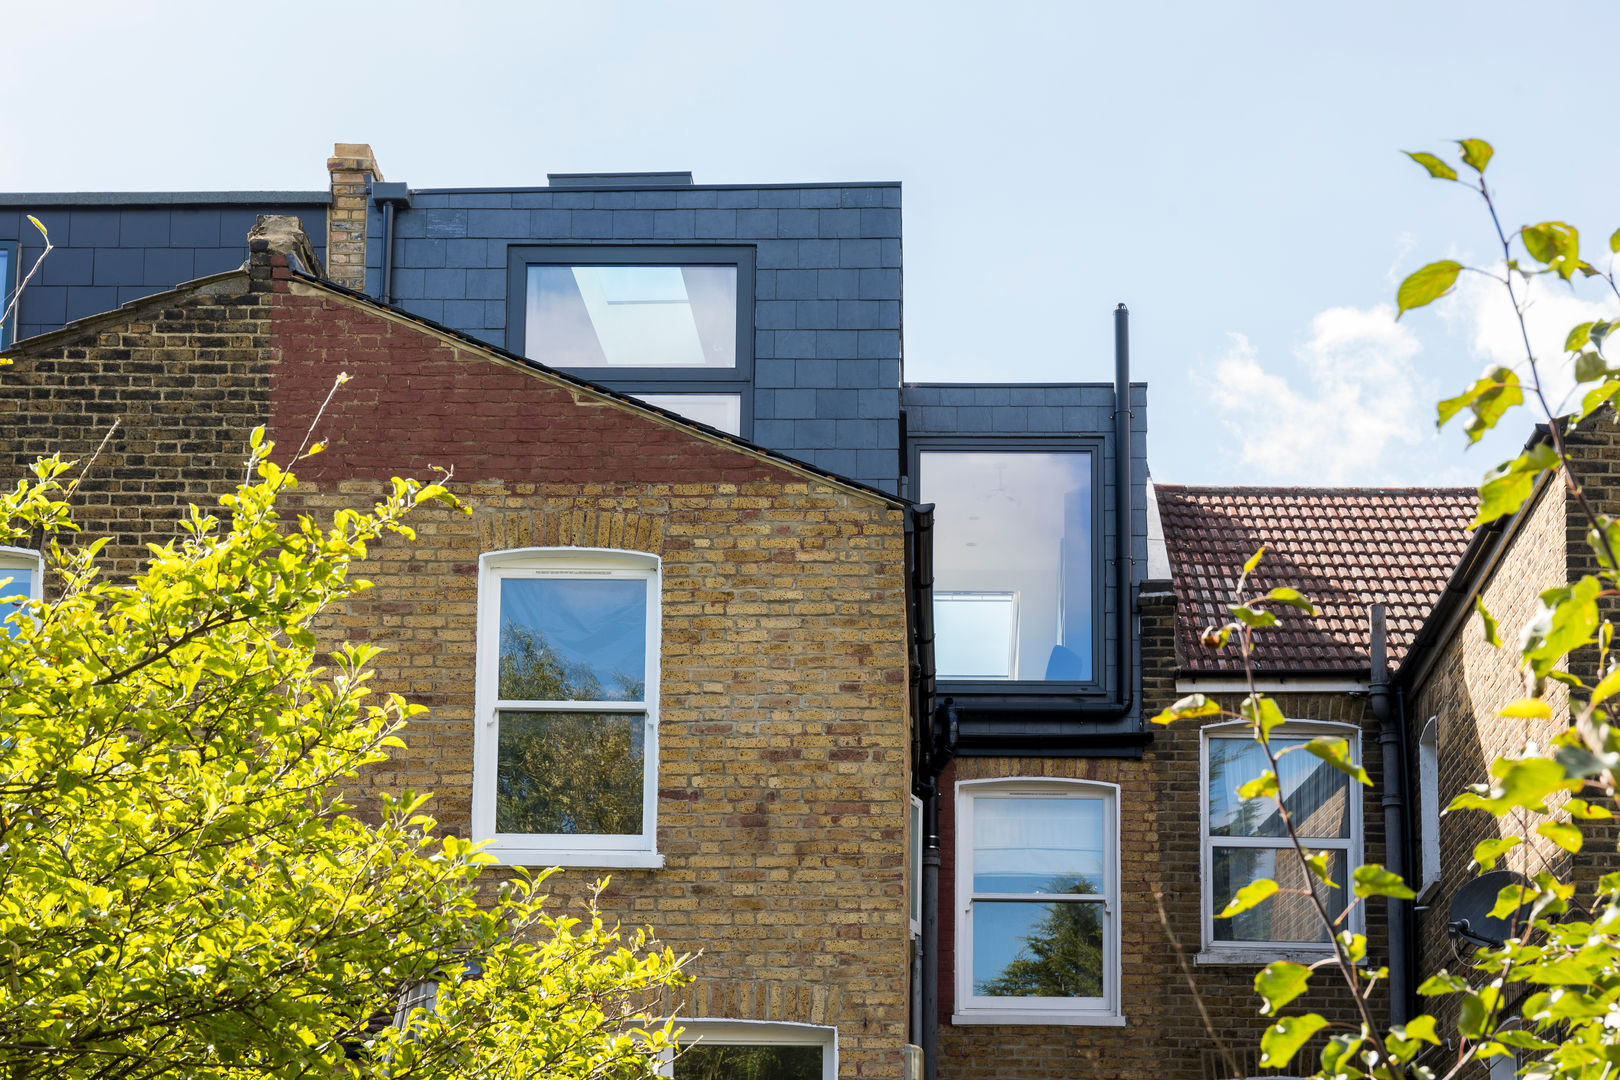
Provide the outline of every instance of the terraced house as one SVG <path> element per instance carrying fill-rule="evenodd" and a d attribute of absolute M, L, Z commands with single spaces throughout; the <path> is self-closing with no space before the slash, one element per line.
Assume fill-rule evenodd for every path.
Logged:
<path fill-rule="evenodd" d="M 1442 640 L 1471 497 L 1461 492 L 1150 488 L 1145 387 L 1130 380 L 1127 315 L 1074 364 L 1102 381 L 1056 385 L 907 383 L 902 370 L 901 187 L 892 183 L 706 185 L 684 173 L 560 174 L 531 187 L 424 189 L 385 180 L 368 146 L 339 144 L 323 191 L 0 195 L 0 241 L 9 291 L 39 250 L 23 214 L 45 222 L 57 247 L 23 296 L 0 393 L 2 483 L 44 452 L 84 457 L 121 420 L 86 487 L 85 519 L 126 573 L 186 505 L 230 490 L 251 427 L 296 446 L 340 370 L 350 374 L 320 424 L 329 450 L 302 470 L 298 500 L 316 510 L 364 498 L 388 477 L 448 466 L 471 517 L 425 516 L 416 545 L 374 551 L 374 588 L 338 616 L 333 630 L 386 647 L 378 683 L 432 707 L 404 753 L 369 784 L 435 790 L 440 821 L 481 841 L 506 865 L 559 866 L 562 899 L 611 874 L 606 909 L 704 957 L 680 1014 L 708 1048 L 747 1045 L 779 1077 L 1247 1077 L 1261 1024 L 1249 980 L 1267 958 L 1322 956 L 1323 940 L 1285 899 L 1226 923 L 1211 918 L 1237 888 L 1276 869 L 1277 830 L 1238 811 L 1234 790 L 1258 765 L 1228 727 L 1144 729 L 1143 719 L 1192 689 L 1235 700 L 1238 671 L 1196 643 L 1249 553 L 1273 545 L 1261 577 L 1328 601 L 1325 622 L 1288 622 L 1261 658 L 1263 685 L 1286 705 L 1290 737 L 1344 732 L 1378 785 L 1364 793 L 1319 769 L 1284 778 L 1290 798 L 1343 873 L 1363 859 L 1401 863 L 1431 849 L 1418 776 L 1431 683 L 1407 673 Z M 1412 913 L 1373 906 L 1361 915 L 1377 959 L 1416 951 Z M 41 589 L 37 554 L 11 550 L 0 561 Z M 1217 1030 L 1205 1029 L 1185 972 L 1192 971 Z"/>

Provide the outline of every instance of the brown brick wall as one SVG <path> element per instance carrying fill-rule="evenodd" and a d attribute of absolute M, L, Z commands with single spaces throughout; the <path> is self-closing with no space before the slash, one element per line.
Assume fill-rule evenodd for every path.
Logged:
<path fill-rule="evenodd" d="M 1203 1023 L 1171 942 L 1172 933 L 1190 966 L 1201 945 L 1199 724 L 1187 722 L 1157 729 L 1142 759 L 963 758 L 945 773 L 941 811 L 941 1077 L 950 1080 L 969 1078 L 1047 1078 L 1088 1077 L 1213 1080 L 1230 1074 Z M 948 928 L 956 910 L 953 793 L 956 780 L 1006 776 L 1067 777 L 1120 784 L 1122 1009 L 1125 1027 L 986 1025 L 949 1026 L 955 959 Z M 1260 964 L 1193 965 L 1193 977 L 1216 1030 L 1244 1074 L 1258 1073 L 1256 1049 L 1266 1023 L 1251 984 Z M 1289 718 L 1355 723 L 1362 727 L 1361 757 L 1376 785 L 1363 793 L 1364 857 L 1373 862 L 1383 858 L 1377 725 L 1363 699 L 1341 694 L 1276 694 Z M 1167 597 L 1144 596 L 1142 604 L 1143 715 L 1152 715 L 1176 699 L 1172 611 Z M 1313 979 L 1318 989 L 1294 1003 L 1337 1019 L 1349 1019 L 1347 999 L 1325 971 Z M 1383 964 L 1384 909 L 1376 900 L 1366 915 L 1372 965 Z M 1375 995 L 1378 1016 L 1386 1014 L 1381 995 Z M 1222 702 L 1235 709 L 1237 697 Z"/>
<path fill-rule="evenodd" d="M 167 539 L 183 503 L 210 499 L 238 482 L 249 428 L 267 420 L 286 458 L 341 366 L 357 376 L 334 400 L 318 433 L 332 448 L 311 462 L 286 510 L 318 513 L 371 500 L 389 474 L 426 476 L 429 464 L 455 468 L 454 489 L 475 512 L 423 511 L 414 523 L 418 542 L 374 544 L 364 575 L 376 584 L 331 618 L 333 630 L 382 645 L 374 689 L 400 691 L 432 709 L 407 732 L 408 749 L 363 779 L 367 790 L 432 789 L 445 828 L 465 827 L 471 788 L 477 559 L 482 552 L 526 545 L 592 545 L 651 551 L 663 557 L 663 639 L 658 831 L 663 870 L 616 872 L 603 900 L 608 916 L 654 927 L 674 949 L 699 952 L 682 1015 L 837 1024 L 842 1077 L 899 1077 L 907 1024 L 909 950 L 904 865 L 909 790 L 902 513 L 887 500 L 838 485 L 605 398 L 535 375 L 410 323 L 291 280 L 282 266 L 272 292 L 250 291 L 245 276 L 207 293 L 161 300 L 31 344 L 16 366 L 0 371 L 11 441 L 2 458 L 8 483 L 39 452 L 86 453 L 114 414 L 124 421 L 85 488 L 90 537 L 113 530 L 116 571 L 132 571 L 146 541 Z M 560 905 L 585 897 L 598 871 L 568 870 L 547 883 Z"/>
<path fill-rule="evenodd" d="M 1481 590 L 1486 607 L 1498 621 L 1505 648 L 1495 649 L 1485 641 L 1478 616 L 1470 614 L 1440 646 L 1422 683 L 1414 688 L 1407 703 L 1414 765 L 1415 741 L 1430 717 L 1436 717 L 1440 808 L 1471 785 L 1486 781 L 1488 764 L 1501 755 L 1519 753 L 1530 741 L 1545 746 L 1549 736 L 1567 724 L 1567 699 L 1562 685 L 1549 681 L 1548 696 L 1555 704 L 1552 722 L 1499 718 L 1499 708 L 1528 692 L 1515 648 L 1520 628 L 1536 614 L 1539 592 L 1565 581 L 1567 563 L 1565 537 L 1568 507 L 1558 484 L 1548 485 L 1527 509 L 1528 517 Z M 1442 875 L 1438 888 L 1415 914 L 1415 939 L 1418 947 L 1419 981 L 1440 968 L 1461 969 L 1446 933 L 1449 906 L 1458 888 L 1473 878 L 1472 849 L 1484 838 L 1505 835 L 1528 836 L 1533 842 L 1511 851 L 1498 867 L 1534 874 L 1547 866 L 1566 872 L 1570 861 L 1556 848 L 1533 835 L 1534 824 L 1514 815 L 1500 820 L 1480 811 L 1443 814 L 1439 823 Z M 1443 999 L 1429 1004 L 1447 1013 Z"/>

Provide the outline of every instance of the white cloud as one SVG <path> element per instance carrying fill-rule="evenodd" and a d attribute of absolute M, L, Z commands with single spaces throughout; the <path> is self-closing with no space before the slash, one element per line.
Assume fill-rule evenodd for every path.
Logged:
<path fill-rule="evenodd" d="M 1338 485 L 1407 482 L 1412 448 L 1432 441 L 1429 409 L 1434 389 L 1413 363 L 1423 346 L 1409 328 L 1395 322 L 1392 308 L 1381 304 L 1370 309 L 1332 308 L 1319 313 L 1312 321 L 1310 338 L 1295 351 L 1298 384 L 1264 368 L 1256 349 L 1243 334 L 1232 334 L 1232 346 L 1216 363 L 1211 391 L 1214 404 L 1233 441 L 1245 482 Z"/>
<path fill-rule="evenodd" d="M 1327 309 L 1314 317 L 1309 338 L 1293 352 L 1292 362 L 1266 364 L 1245 335 L 1233 333 L 1231 346 L 1217 362 L 1209 392 L 1245 482 L 1338 485 L 1399 484 L 1474 484 L 1486 466 L 1512 453 L 1543 414 L 1532 398 L 1525 412 L 1512 414 L 1473 456 L 1459 457 L 1460 433 L 1448 428 L 1443 439 L 1434 432 L 1434 402 L 1459 392 L 1477 372 L 1490 365 L 1512 366 L 1529 385 L 1524 336 L 1529 336 L 1548 403 L 1556 413 L 1572 407 L 1573 371 L 1561 346 L 1570 327 L 1584 321 L 1615 317 L 1620 305 L 1589 282 L 1575 288 L 1543 275 L 1518 288 L 1526 312 L 1523 334 L 1502 283 L 1480 274 L 1464 273 L 1454 292 L 1427 310 L 1396 323 L 1392 306 Z M 1426 339 L 1431 346 L 1420 365 Z"/>

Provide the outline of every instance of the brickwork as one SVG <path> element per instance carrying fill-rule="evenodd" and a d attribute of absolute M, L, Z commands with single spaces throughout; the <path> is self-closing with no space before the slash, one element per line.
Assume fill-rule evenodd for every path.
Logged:
<path fill-rule="evenodd" d="M 1539 592 L 1564 582 L 1568 564 L 1565 540 L 1568 505 L 1558 483 L 1548 484 L 1526 510 L 1527 516 L 1493 573 L 1482 585 L 1482 601 L 1498 621 L 1505 648 L 1498 650 L 1485 641 L 1478 617 L 1470 613 L 1439 646 L 1421 683 L 1414 687 L 1408 703 L 1413 757 L 1416 761 L 1415 740 L 1429 717 L 1436 717 L 1440 807 L 1444 808 L 1458 794 L 1487 778 L 1488 764 L 1497 757 L 1521 752 L 1529 741 L 1545 746 L 1549 736 L 1567 725 L 1567 700 L 1563 686 L 1550 681 L 1546 691 L 1555 708 L 1551 722 L 1497 717 L 1498 709 L 1527 692 L 1514 644 L 1522 626 L 1536 614 Z M 1420 979 L 1443 967 L 1459 968 L 1446 932 L 1450 903 L 1458 888 L 1473 878 L 1472 851 L 1481 840 L 1502 835 L 1526 835 L 1530 842 L 1509 853 L 1499 867 L 1533 875 L 1545 868 L 1567 873 L 1570 859 L 1559 849 L 1532 834 L 1534 824 L 1517 817 L 1498 819 L 1480 811 L 1442 815 L 1439 824 L 1442 876 L 1438 887 L 1414 916 Z"/>
<path fill-rule="evenodd" d="M 941 1077 L 950 1080 L 969 1078 L 1062 1078 L 1080 1076 L 1214 1080 L 1232 1075 L 1226 1058 L 1205 1029 L 1177 956 L 1180 948 L 1216 1029 L 1242 1075 L 1257 1073 L 1256 1048 L 1265 1025 L 1251 983 L 1260 963 L 1196 964 L 1201 942 L 1199 727 L 1195 722 L 1157 729 L 1143 759 L 959 758 L 945 774 L 941 812 Z M 961 906 L 955 895 L 954 806 L 950 795 L 959 779 L 1007 776 L 1083 778 L 1120 785 L 1123 1027 L 984 1025 L 950 1026 L 955 960 L 949 928 Z M 1365 859 L 1382 861 L 1383 841 L 1379 796 L 1382 789 L 1376 725 L 1364 700 L 1341 694 L 1277 694 L 1277 701 L 1290 718 L 1354 723 L 1362 728 L 1361 757 L 1376 785 L 1363 793 Z M 1143 709 L 1150 716 L 1176 699 L 1173 612 L 1169 597 L 1162 593 L 1142 596 Z M 1315 977 L 1316 990 L 1295 1003 L 1336 1018 L 1349 1019 L 1345 996 L 1325 972 Z M 1372 965 L 1383 964 L 1384 904 L 1376 901 L 1367 914 Z M 1221 699 L 1233 709 L 1238 699 Z"/>
<path fill-rule="evenodd" d="M 327 213 L 326 256 L 328 277 L 333 282 L 358 291 L 366 289 L 367 225 L 370 182 L 384 179 L 369 145 L 362 143 L 337 143 L 327 165 L 330 179 L 331 203 Z"/>
<path fill-rule="evenodd" d="M 662 557 L 662 690 L 657 788 L 660 870 L 567 870 L 547 883 L 560 906 L 584 898 L 596 876 L 613 875 L 602 902 L 610 917 L 653 926 L 673 949 L 698 953 L 697 982 L 679 1001 L 683 1015 L 837 1024 L 842 1077 L 899 1077 L 907 1027 L 906 825 L 909 795 L 903 523 L 899 506 L 498 357 L 293 276 L 265 257 L 246 274 L 36 340 L 1 377 L 8 429 L 21 434 L 3 460 L 8 483 L 40 452 L 87 455 L 114 415 L 123 422 L 86 484 L 87 537 L 114 533 L 113 568 L 130 573 L 148 541 L 168 540 L 181 505 L 211 499 L 237 482 L 248 429 L 264 421 L 285 451 L 298 444 L 340 365 L 356 376 L 335 398 L 318 432 L 331 448 L 305 468 L 285 510 L 326 517 L 339 506 L 369 503 L 386 477 L 447 466 L 472 515 L 427 509 L 414 521 L 418 541 L 374 544 L 363 574 L 376 585 L 331 617 L 330 631 L 383 646 L 374 689 L 401 692 L 432 710 L 407 733 L 408 748 L 363 778 L 364 792 L 430 789 L 445 829 L 465 830 L 471 795 L 478 555 L 528 545 L 599 546 L 651 552 Z"/>

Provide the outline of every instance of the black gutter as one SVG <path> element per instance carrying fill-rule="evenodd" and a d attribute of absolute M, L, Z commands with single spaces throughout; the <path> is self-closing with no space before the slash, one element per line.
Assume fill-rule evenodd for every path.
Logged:
<path fill-rule="evenodd" d="M 1406 856 L 1406 818 L 1403 777 L 1404 749 L 1391 699 L 1390 673 L 1387 658 L 1386 609 L 1382 603 L 1370 606 L 1371 710 L 1379 722 L 1379 741 L 1382 753 L 1385 860 L 1387 868 L 1409 880 Z M 1392 1024 L 1403 1024 L 1409 1018 L 1410 974 L 1406 964 L 1408 930 L 1412 912 L 1410 901 L 1392 898 L 1387 901 L 1390 1019 Z"/>

